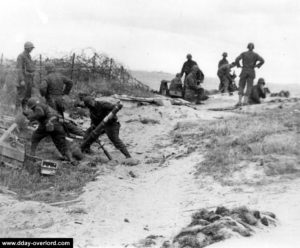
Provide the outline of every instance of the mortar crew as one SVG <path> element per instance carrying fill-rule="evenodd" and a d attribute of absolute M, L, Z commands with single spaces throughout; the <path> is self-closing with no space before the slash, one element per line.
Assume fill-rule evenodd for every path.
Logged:
<path fill-rule="evenodd" d="M 23 110 L 24 109 L 28 100 L 31 96 L 32 92 L 33 83 L 35 68 L 34 62 L 33 62 L 30 54 L 34 48 L 34 47 L 33 43 L 28 41 L 24 45 L 24 51 L 20 54 L 19 55 L 17 59 L 17 86 L 16 107 L 16 111 L 22 106 Z"/>
<path fill-rule="evenodd" d="M 33 97 L 28 100 L 28 105 L 27 103 L 28 108 L 33 112 L 23 111 L 23 113 L 27 118 L 30 122 L 37 121 L 39 124 L 37 129 L 33 132 L 31 140 L 31 145 L 30 154 L 35 157 L 36 150 L 39 143 L 44 137 L 51 136 L 52 140 L 56 147 L 64 158 L 65 160 L 73 162 L 72 157 L 67 145 L 66 138 L 66 134 L 62 125 L 59 119 L 59 115 L 56 111 L 46 104 L 40 103 L 38 98 Z"/>
<path fill-rule="evenodd" d="M 177 73 L 175 78 L 171 80 L 170 84 L 169 91 L 173 90 L 174 91 L 182 91 L 183 85 L 182 87 L 181 73 Z"/>
<path fill-rule="evenodd" d="M 201 87 L 197 78 L 197 74 L 199 70 L 198 66 L 196 65 L 195 64 L 192 68 L 191 72 L 189 74 L 186 78 L 185 81 L 185 85 L 186 89 L 185 90 L 185 94 L 184 99 L 188 101 L 194 101 L 196 94 L 196 104 L 201 104 L 200 97 L 201 99 L 201 95 L 204 90 Z"/>
<path fill-rule="evenodd" d="M 264 59 L 259 55 L 253 51 L 254 49 L 254 45 L 253 43 L 249 43 L 247 47 L 248 51 L 242 53 L 237 57 L 235 62 L 236 62 L 237 67 L 241 67 L 240 63 L 241 59 L 243 64 L 242 66 L 242 70 L 240 75 L 239 88 L 239 100 L 237 105 L 242 105 L 242 99 L 244 95 L 244 104 L 247 104 L 249 95 L 253 86 L 253 81 L 255 78 L 255 67 L 260 68 L 264 63 Z M 246 87 L 246 91 L 244 94 L 245 85 Z"/>
<path fill-rule="evenodd" d="M 225 51 L 222 55 L 223 58 L 219 61 L 218 65 L 218 69 L 222 66 L 226 64 L 229 64 L 228 60 L 226 59 L 228 55 Z"/>
<path fill-rule="evenodd" d="M 43 80 L 41 85 L 40 90 L 41 95 L 45 97 L 48 105 L 55 109 L 56 110 L 63 116 L 65 109 L 65 105 L 63 97 L 65 95 L 69 95 L 70 92 L 72 88 L 73 84 L 72 80 L 58 72 L 55 71 L 55 66 L 53 63 L 49 62 L 45 64 L 45 69 L 47 74 L 45 78 Z"/>
<path fill-rule="evenodd" d="M 229 90 L 229 86 L 232 81 L 233 81 L 234 77 L 231 73 L 231 69 L 235 66 L 235 62 L 234 62 L 230 64 L 225 64 L 220 67 L 217 74 L 221 81 L 219 88 L 219 90 L 223 93 L 228 93 Z"/>
<path fill-rule="evenodd" d="M 252 89 L 249 98 L 249 104 L 260 104 L 261 102 L 261 98 L 265 98 L 266 96 L 264 87 L 265 85 L 265 80 L 263 78 L 259 78 L 257 83 Z"/>
<path fill-rule="evenodd" d="M 86 132 L 85 138 L 99 125 L 110 112 L 114 109 L 115 105 L 111 103 L 104 101 L 96 101 L 93 97 L 87 96 L 83 96 L 81 100 L 83 101 L 84 106 L 88 108 L 90 113 L 91 125 L 89 129 Z M 106 133 L 108 137 L 117 149 L 121 151 L 125 156 L 127 158 L 132 158 L 128 151 L 125 145 L 119 137 L 120 124 L 116 115 L 111 119 L 111 120 L 107 122 L 102 133 Z M 87 149 L 83 152 L 89 152 L 91 144 L 96 141 L 98 137 L 93 141 L 87 145 Z"/>

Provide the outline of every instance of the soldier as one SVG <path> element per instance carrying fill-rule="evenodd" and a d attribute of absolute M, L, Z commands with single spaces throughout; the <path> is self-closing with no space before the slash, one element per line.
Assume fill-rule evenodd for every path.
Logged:
<path fill-rule="evenodd" d="M 221 81 L 219 88 L 220 92 L 223 93 L 228 93 L 229 89 L 229 87 L 230 83 L 234 80 L 234 76 L 230 73 L 232 68 L 235 66 L 235 62 L 234 62 L 230 64 L 225 64 L 220 67 L 217 74 Z"/>
<path fill-rule="evenodd" d="M 223 58 L 219 61 L 218 65 L 218 69 L 222 66 L 226 64 L 229 64 L 228 60 L 226 59 L 228 55 L 225 51 L 222 55 Z"/>
<path fill-rule="evenodd" d="M 72 157 L 67 145 L 66 139 L 66 135 L 63 127 L 59 119 L 59 115 L 56 111 L 46 104 L 40 103 L 38 98 L 33 97 L 29 99 L 27 104 L 28 108 L 33 112 L 23 111 L 23 113 L 27 118 L 31 122 L 35 121 L 39 122 L 39 126 L 34 132 L 31 139 L 31 145 L 30 154 L 35 157 L 36 150 L 39 143 L 42 139 L 50 135 L 53 141 L 53 142 L 65 160 L 73 162 Z"/>
<path fill-rule="evenodd" d="M 186 77 L 187 77 L 192 70 L 192 68 L 194 65 L 198 65 L 197 64 L 196 62 L 192 60 L 192 56 L 191 54 L 187 54 L 186 59 L 187 57 L 187 61 L 183 64 L 181 72 L 181 78 L 184 74 L 186 79 Z"/>
<path fill-rule="evenodd" d="M 35 70 L 35 66 L 34 63 L 31 58 L 30 54 L 34 48 L 34 46 L 32 42 L 26 42 L 24 45 L 24 51 L 18 56 L 17 61 L 17 70 L 18 74 L 17 81 L 17 90 L 16 103 L 16 107 L 15 111 L 17 112 L 20 107 L 24 110 L 28 100 L 31 96 L 32 92 L 34 74 Z"/>
<path fill-rule="evenodd" d="M 204 91 L 204 90 L 200 85 L 201 82 L 198 81 L 197 76 L 199 69 L 197 65 L 194 65 L 191 71 L 185 80 L 185 88 L 186 86 L 185 92 L 184 99 L 188 101 L 194 101 L 196 94 L 196 104 L 201 104 L 201 96 L 203 95 Z"/>
<path fill-rule="evenodd" d="M 239 97 L 238 106 L 242 105 L 242 99 L 244 95 L 244 104 L 246 105 L 248 102 L 248 98 L 250 93 L 253 86 L 253 81 L 255 78 L 255 67 L 259 68 L 264 64 L 264 60 L 261 56 L 254 52 L 253 53 L 254 48 L 254 44 L 253 43 L 249 43 L 247 47 L 248 51 L 244 52 L 237 57 L 235 62 L 236 62 L 237 67 L 241 67 L 240 62 L 241 59 L 243 64 L 242 66 L 242 70 L 240 75 L 239 88 Z M 246 91 L 244 94 L 244 90 L 247 83 L 247 86 Z"/>
<path fill-rule="evenodd" d="M 265 80 L 263 78 L 259 78 L 257 84 L 253 87 L 249 96 L 249 104 L 260 104 L 261 102 L 260 98 L 265 98 L 266 96 L 265 90 L 264 88 L 265 84 Z"/>
<path fill-rule="evenodd" d="M 89 96 L 84 96 L 79 100 L 82 100 L 84 105 L 80 105 L 89 109 L 90 113 L 91 124 L 90 128 L 86 131 L 85 138 L 99 125 L 110 112 L 114 109 L 115 105 L 108 102 L 102 101 L 97 101 L 93 98 Z M 108 137 L 117 149 L 121 151 L 125 156 L 127 158 L 132 158 L 128 151 L 125 145 L 119 137 L 120 124 L 118 121 L 117 116 L 114 116 L 111 120 L 107 122 L 102 133 L 106 133 Z M 90 145 L 97 140 L 93 140 L 84 150 L 84 152 L 90 152 Z"/>
<path fill-rule="evenodd" d="M 47 75 L 42 82 L 40 89 L 40 91 L 41 95 L 45 97 L 48 105 L 59 112 L 62 116 L 63 118 L 65 109 L 65 105 L 63 97 L 65 95 L 69 95 L 70 92 L 72 88 L 73 84 L 72 80 L 55 71 L 55 66 L 53 63 L 49 62 L 45 64 L 45 68 L 47 73 Z"/>
<path fill-rule="evenodd" d="M 169 90 L 169 95 L 172 97 L 182 97 L 182 92 L 183 88 L 181 78 L 181 74 L 179 73 L 177 73 L 175 78 L 171 80 Z"/>

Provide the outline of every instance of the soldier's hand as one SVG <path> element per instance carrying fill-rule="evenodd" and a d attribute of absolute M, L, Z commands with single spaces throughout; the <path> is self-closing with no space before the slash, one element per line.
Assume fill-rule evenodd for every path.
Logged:
<path fill-rule="evenodd" d="M 25 86 L 25 81 L 23 79 L 20 83 L 20 86 Z"/>

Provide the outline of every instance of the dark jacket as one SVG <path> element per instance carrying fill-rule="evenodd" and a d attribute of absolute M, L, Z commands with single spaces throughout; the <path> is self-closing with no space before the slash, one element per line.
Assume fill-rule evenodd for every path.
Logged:
<path fill-rule="evenodd" d="M 261 102 L 260 98 L 265 98 L 266 96 L 265 92 L 262 89 L 259 85 L 255 85 L 255 87 L 254 85 L 249 96 L 249 104 L 260 104 Z"/>
<path fill-rule="evenodd" d="M 48 98 L 52 96 L 57 96 L 68 95 L 70 92 L 72 88 L 73 84 L 72 80 L 68 78 L 57 72 L 51 72 L 46 76 L 41 85 L 40 91 L 42 96 L 44 96 Z"/>
<path fill-rule="evenodd" d="M 38 103 L 34 108 L 32 113 L 28 114 L 27 116 L 28 120 L 32 122 L 34 121 L 38 121 L 41 125 L 45 125 L 49 119 L 56 117 L 58 117 L 58 115 L 56 111 L 49 106 L 45 104 L 41 103 Z"/>
<path fill-rule="evenodd" d="M 247 51 L 245 52 L 244 52 L 237 57 L 235 61 L 237 66 L 237 67 L 241 67 L 240 62 L 240 60 L 242 60 L 243 66 L 242 65 L 243 70 L 250 71 L 254 71 L 255 66 L 256 67 L 260 68 L 264 63 L 264 59 L 259 55 L 256 53 L 252 51 Z"/>
<path fill-rule="evenodd" d="M 218 65 L 218 69 L 219 68 L 222 66 L 226 64 L 229 64 L 228 60 L 225 58 L 223 58 L 219 61 Z"/>
<path fill-rule="evenodd" d="M 185 77 L 187 77 L 191 71 L 193 66 L 198 64 L 194 61 L 192 60 L 188 60 L 183 64 L 181 72 L 181 76 L 183 76 L 185 73 Z"/>
<path fill-rule="evenodd" d="M 86 106 L 89 108 L 90 113 L 91 125 L 92 125 L 96 126 L 100 124 L 105 117 L 112 111 L 115 106 L 115 105 L 108 102 L 102 101 L 96 101 L 96 102 L 94 107 L 90 106 Z M 114 116 L 110 123 L 115 122 L 118 120 L 116 116 Z"/>
<path fill-rule="evenodd" d="M 224 77 L 225 77 L 231 81 L 232 81 L 232 76 L 230 72 L 231 72 L 231 65 L 229 64 L 225 64 L 221 66 L 218 71 L 217 75 L 222 79 Z"/>

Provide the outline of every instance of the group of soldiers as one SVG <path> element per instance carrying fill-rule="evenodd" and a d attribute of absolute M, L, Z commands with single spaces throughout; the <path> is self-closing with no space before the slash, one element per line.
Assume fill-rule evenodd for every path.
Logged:
<path fill-rule="evenodd" d="M 22 111 L 29 121 L 38 123 L 38 128 L 32 133 L 30 155 L 35 156 L 38 145 L 41 140 L 47 136 L 51 137 L 56 147 L 66 161 L 70 161 L 73 165 L 77 164 L 72 155 L 70 148 L 65 138 L 72 132 L 86 138 L 92 133 L 94 134 L 93 139 L 89 139 L 89 143 L 85 143 L 85 145 L 81 147 L 81 151 L 87 153 L 91 153 L 90 145 L 98 139 L 101 134 L 106 133 L 108 137 L 112 142 L 116 148 L 120 150 L 127 159 L 131 157 L 125 145 L 119 137 L 120 124 L 116 115 L 107 121 L 103 128 L 100 132 L 93 133 L 99 124 L 108 116 L 110 112 L 114 109 L 115 105 L 105 101 L 97 101 L 92 97 L 88 95 L 82 94 L 79 98 L 76 106 L 84 107 L 89 109 L 91 121 L 91 127 L 85 132 L 80 129 L 73 128 L 65 119 L 64 113 L 65 111 L 65 105 L 64 96 L 70 94 L 73 84 L 71 79 L 56 71 L 55 65 L 49 61 L 45 65 L 46 75 L 39 86 L 40 94 L 44 99 L 36 97 L 32 97 L 32 92 L 34 84 L 35 65 L 30 55 L 34 47 L 33 42 L 26 42 L 24 45 L 24 51 L 17 57 L 17 69 L 18 73 L 16 107 L 16 112 Z"/>
<path fill-rule="evenodd" d="M 222 55 L 223 58 L 219 61 L 217 75 L 220 79 L 219 90 L 222 93 L 228 93 L 232 96 L 232 92 L 238 90 L 239 92 L 239 100 L 236 106 L 240 106 L 242 105 L 260 103 L 260 98 L 265 98 L 265 92 L 264 90 L 265 82 L 263 78 L 259 78 L 257 85 L 253 86 L 255 75 L 255 68 L 259 68 L 264 64 L 264 60 L 261 56 L 254 52 L 254 43 L 249 43 L 247 47 L 248 51 L 241 53 L 233 63 L 229 63 L 227 59 L 228 54 L 225 51 Z M 169 90 L 171 96 L 173 96 L 172 91 L 183 91 L 182 97 L 188 101 L 195 101 L 196 104 L 201 104 L 201 101 L 207 99 L 204 93 L 204 89 L 201 85 L 204 80 L 204 75 L 197 63 L 192 58 L 192 54 L 187 54 L 187 61 L 183 64 L 181 72 L 177 74 L 175 78 L 171 80 Z M 240 73 L 239 88 L 235 85 L 234 81 L 236 77 L 235 73 L 231 73 L 231 69 L 235 67 L 242 68 L 241 75 Z M 183 84 L 181 79 L 184 76 Z M 242 66 L 240 63 L 242 60 Z"/>

